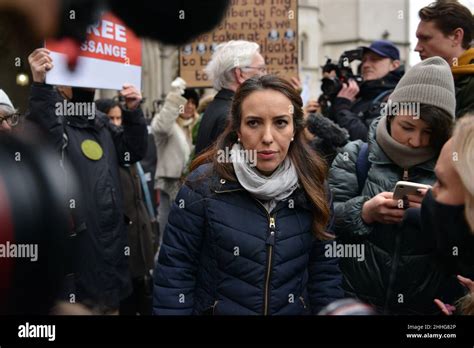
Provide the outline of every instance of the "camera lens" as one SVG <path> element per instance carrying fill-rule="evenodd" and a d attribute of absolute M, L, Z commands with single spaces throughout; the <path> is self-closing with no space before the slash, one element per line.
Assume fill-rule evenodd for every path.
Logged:
<path fill-rule="evenodd" d="M 0 270 L 8 274 L 8 281 L 2 284 L 3 289 L 0 293 L 0 314 L 47 314 L 60 289 L 64 272 L 63 267 L 68 254 L 65 246 L 68 234 L 69 220 L 65 195 L 62 188 L 62 171 L 59 166 L 57 156 L 50 151 L 26 143 L 8 134 L 0 136 L 0 237 L 1 243 L 29 249 L 33 253 L 27 257 L 12 257 L 0 259 Z"/>
<path fill-rule="evenodd" d="M 331 98 L 335 97 L 338 94 L 342 87 L 342 85 L 338 78 L 323 78 L 322 81 L 321 89 L 323 93 L 324 94 Z"/>

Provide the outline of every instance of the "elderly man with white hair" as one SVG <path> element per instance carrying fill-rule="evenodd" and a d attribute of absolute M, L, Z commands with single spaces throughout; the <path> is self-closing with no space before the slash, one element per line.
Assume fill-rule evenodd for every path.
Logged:
<path fill-rule="evenodd" d="M 0 131 L 11 131 L 12 127 L 18 123 L 18 117 L 15 109 L 11 101 L 8 96 L 4 91 L 0 89 Z"/>
<path fill-rule="evenodd" d="M 258 43 L 240 40 L 234 40 L 218 45 L 205 71 L 213 82 L 213 86 L 218 92 L 214 99 L 207 108 L 204 114 L 200 125 L 195 148 L 195 154 L 198 155 L 211 145 L 223 131 L 227 123 L 227 120 L 234 94 L 238 87 L 246 80 L 254 76 L 261 76 L 266 74 L 266 68 L 264 59 L 260 53 L 260 49 Z"/>

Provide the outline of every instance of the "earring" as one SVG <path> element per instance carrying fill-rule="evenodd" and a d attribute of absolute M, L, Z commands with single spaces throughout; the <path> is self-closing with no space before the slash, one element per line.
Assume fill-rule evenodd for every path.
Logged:
<path fill-rule="evenodd" d="M 238 137 L 237 141 L 240 145 L 241 142 L 241 139 L 239 138 Z"/>
<path fill-rule="evenodd" d="M 294 141 L 294 137 L 292 137 L 291 140 L 292 143 Z"/>

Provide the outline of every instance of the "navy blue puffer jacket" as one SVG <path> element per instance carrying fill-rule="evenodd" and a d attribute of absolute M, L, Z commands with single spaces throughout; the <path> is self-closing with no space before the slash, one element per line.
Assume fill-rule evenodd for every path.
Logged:
<path fill-rule="evenodd" d="M 311 232 L 312 216 L 304 191 L 298 189 L 287 199 L 280 202 L 270 213 L 237 182 L 227 182 L 213 174 L 211 165 L 207 164 L 199 167 L 189 176 L 187 182 L 181 189 L 171 210 L 154 276 L 153 314 L 158 315 L 218 314 L 223 315 L 299 315 L 315 313 L 328 303 L 343 297 L 341 286 L 342 279 L 337 258 L 325 257 L 325 242 L 318 241 Z"/>

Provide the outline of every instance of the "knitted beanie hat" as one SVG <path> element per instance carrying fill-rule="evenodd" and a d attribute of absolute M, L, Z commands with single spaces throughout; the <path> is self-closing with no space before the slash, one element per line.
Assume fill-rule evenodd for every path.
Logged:
<path fill-rule="evenodd" d="M 8 106 L 13 109 L 14 109 L 13 105 L 7 94 L 2 90 L 0 88 L 0 105 L 4 105 Z"/>
<path fill-rule="evenodd" d="M 431 57 L 415 65 L 402 77 L 389 99 L 392 103 L 415 102 L 431 105 L 447 111 L 454 120 L 456 104 L 454 81 L 450 67 L 446 61 L 439 57 Z"/>

